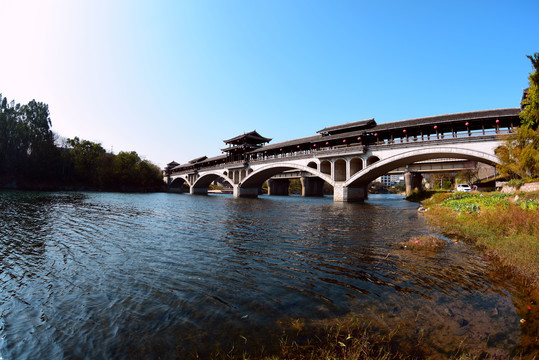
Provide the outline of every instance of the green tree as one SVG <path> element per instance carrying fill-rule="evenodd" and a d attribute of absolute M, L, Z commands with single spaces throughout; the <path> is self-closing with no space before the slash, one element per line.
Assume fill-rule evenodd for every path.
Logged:
<path fill-rule="evenodd" d="M 71 147 L 70 155 L 71 155 L 75 170 L 75 176 L 76 180 L 84 184 L 94 186 L 99 185 L 98 174 L 100 170 L 99 167 L 106 153 L 105 149 L 99 143 L 95 143 L 87 140 L 82 140 L 77 137 L 66 140 Z"/>
<path fill-rule="evenodd" d="M 22 187 L 41 188 L 43 184 L 48 187 L 56 185 L 82 185 L 105 190 L 159 190 L 162 185 L 162 177 L 160 169 L 151 163 L 140 159 L 136 152 L 122 152 L 117 155 L 107 153 L 101 144 L 75 138 L 63 141 L 51 131 L 52 125 L 48 105 L 34 100 L 25 105 L 16 104 L 0 94 L 0 185 L 15 182 Z"/>
<path fill-rule="evenodd" d="M 502 164 L 497 166 L 498 171 L 505 177 L 514 178 L 535 178 L 539 177 L 539 129 L 535 130 L 527 127 L 520 127 L 513 133 L 508 136 L 504 144 L 496 149 L 496 154 Z"/>
<path fill-rule="evenodd" d="M 520 114 L 522 126 L 537 130 L 539 123 L 539 53 L 536 53 L 532 56 L 528 55 L 527 57 L 531 60 L 533 70 L 529 76 L 529 87 L 526 94 L 521 103 L 523 109 Z"/>
<path fill-rule="evenodd" d="M 431 183 L 432 189 L 448 190 L 452 188 L 456 178 L 456 173 L 433 173 L 425 176 L 427 182 Z"/>
<path fill-rule="evenodd" d="M 114 172 L 116 180 L 118 185 L 132 187 L 137 186 L 140 182 L 138 170 L 138 166 L 141 161 L 140 157 L 138 155 L 134 150 L 130 152 L 121 152 L 115 157 L 114 166 Z"/>
<path fill-rule="evenodd" d="M 163 186 L 163 181 L 161 169 L 157 166 L 146 160 L 142 160 L 138 165 L 138 169 L 137 169 L 139 176 L 140 181 L 139 186 L 148 189 L 159 189 Z"/>

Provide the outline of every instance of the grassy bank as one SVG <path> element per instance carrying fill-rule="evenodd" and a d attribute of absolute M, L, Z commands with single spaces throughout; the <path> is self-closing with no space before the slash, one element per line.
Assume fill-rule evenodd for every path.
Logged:
<path fill-rule="evenodd" d="M 482 248 L 500 264 L 513 274 L 518 275 L 528 288 L 537 290 L 539 286 L 539 192 L 531 193 L 508 194 L 498 193 L 456 193 L 436 194 L 423 202 L 424 206 L 428 211 L 425 213 L 430 223 L 440 228 L 445 235 L 467 240 Z"/>

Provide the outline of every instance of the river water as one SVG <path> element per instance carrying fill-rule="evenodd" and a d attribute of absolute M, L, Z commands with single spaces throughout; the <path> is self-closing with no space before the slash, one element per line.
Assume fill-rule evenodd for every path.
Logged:
<path fill-rule="evenodd" d="M 424 357 L 443 359 L 463 348 L 499 356 L 515 355 L 522 340 L 520 320 L 513 304 L 518 288 L 496 274 L 491 264 L 475 249 L 462 243 L 450 243 L 438 253 L 421 254 L 399 249 L 396 244 L 413 236 L 427 234 L 429 230 L 414 204 L 394 195 L 373 195 L 364 203 L 334 203 L 331 198 L 271 197 L 263 196 L 258 199 L 235 199 L 228 195 L 195 196 L 179 194 L 60 193 L 0 191 L 0 359 L 49 358 L 53 359 L 168 358 L 210 357 L 234 349 L 234 354 L 278 354 L 279 345 L 288 324 L 295 322 L 326 323 L 354 315 L 373 325 L 372 331 L 386 331 L 398 328 L 398 349 L 407 351 L 419 348 Z"/>

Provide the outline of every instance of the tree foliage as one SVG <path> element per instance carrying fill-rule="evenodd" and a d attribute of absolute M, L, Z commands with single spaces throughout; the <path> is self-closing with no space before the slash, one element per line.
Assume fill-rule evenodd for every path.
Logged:
<path fill-rule="evenodd" d="M 517 179 L 528 178 L 535 178 L 539 177 L 539 129 L 535 130 L 527 127 L 520 127 L 513 133 L 508 136 L 504 144 L 496 149 L 496 154 L 500 160 L 501 164 L 497 166 L 499 172 L 505 177 Z"/>
<path fill-rule="evenodd" d="M 60 146 L 55 145 L 55 136 L 51 129 L 52 124 L 49 114 L 48 105 L 34 100 L 25 105 L 15 104 L 14 100 L 10 102 L 0 94 L 0 186 L 13 183 L 23 188 L 56 188 L 60 187 L 77 188 L 83 187 L 92 189 L 134 191 L 159 190 L 163 184 L 160 168 L 155 165 L 140 158 L 136 152 L 122 152 L 117 155 L 107 152 L 100 144 L 78 138 L 68 139 Z"/>
<path fill-rule="evenodd" d="M 536 53 L 532 56 L 527 56 L 531 61 L 533 70 L 529 76 L 529 87 L 527 90 L 527 96 L 524 97 L 521 104 L 523 109 L 520 114 L 522 126 L 507 137 L 503 145 L 496 149 L 496 153 L 501 163 L 497 168 L 502 176 L 512 179 L 533 179 L 539 177 L 539 131 L 538 127 L 539 123 L 539 53 Z"/>
<path fill-rule="evenodd" d="M 531 60 L 533 70 L 529 76 L 529 86 L 526 97 L 523 99 L 521 104 L 523 108 L 522 112 L 520 114 L 522 126 L 530 128 L 537 129 L 539 124 L 539 53 L 536 53 L 532 56 L 526 56 Z"/>

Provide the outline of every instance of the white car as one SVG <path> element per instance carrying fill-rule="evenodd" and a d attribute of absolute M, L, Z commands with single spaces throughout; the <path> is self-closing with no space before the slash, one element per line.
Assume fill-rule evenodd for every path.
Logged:
<path fill-rule="evenodd" d="M 468 192 L 472 191 L 471 187 L 467 184 L 458 184 L 457 187 L 456 191 L 461 192 Z"/>

